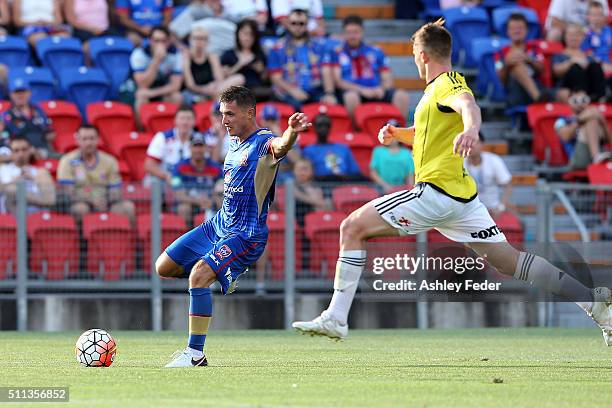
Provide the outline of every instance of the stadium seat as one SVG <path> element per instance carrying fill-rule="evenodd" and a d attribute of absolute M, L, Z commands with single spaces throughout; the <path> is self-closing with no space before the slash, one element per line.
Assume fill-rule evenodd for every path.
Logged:
<path fill-rule="evenodd" d="M 152 103 L 143 104 L 140 108 L 140 117 L 146 131 L 149 132 L 154 133 L 171 129 L 174 127 L 174 117 L 178 109 L 177 105 L 167 102 L 150 102 Z"/>
<path fill-rule="evenodd" d="M 17 226 L 16 219 L 11 214 L 0 214 L 0 280 L 2 280 L 13 277 L 16 271 L 16 256 L 17 247 L 16 242 Z"/>
<path fill-rule="evenodd" d="M 476 38 L 471 41 L 472 50 L 472 54 L 478 63 L 478 74 L 476 78 L 476 88 L 481 97 L 494 101 L 504 102 L 506 97 L 504 87 L 499 78 L 495 69 L 494 54 L 511 43 L 508 39 L 486 38 Z"/>
<path fill-rule="evenodd" d="M 42 160 L 35 161 L 33 165 L 37 167 L 45 168 L 51 174 L 54 179 L 56 178 L 57 169 L 59 164 L 59 159 L 49 158 Z"/>
<path fill-rule="evenodd" d="M 56 87 L 52 72 L 48 68 L 25 66 L 27 67 L 15 67 L 9 71 L 9 78 L 22 78 L 28 81 L 31 91 L 31 95 L 30 102 L 35 104 L 44 101 L 55 100 L 58 96 L 56 91 Z"/>
<path fill-rule="evenodd" d="M 136 127 L 134 118 L 134 114 L 131 106 L 120 102 L 109 101 L 91 103 L 87 105 L 87 117 L 89 122 L 97 128 L 105 144 L 110 146 L 113 140 L 118 134 L 135 131 Z"/>
<path fill-rule="evenodd" d="M 54 146 L 57 152 L 65 153 L 76 146 L 75 134 L 82 122 L 81 116 L 76 105 L 70 102 L 54 100 L 40 103 L 39 105 L 52 122 L 51 126 L 56 133 L 56 137 L 54 141 Z"/>
<path fill-rule="evenodd" d="M 332 133 L 329 139 L 330 143 L 340 143 L 348 145 L 352 152 L 359 166 L 361 173 L 366 176 L 369 176 L 370 172 L 370 165 L 373 149 L 375 145 L 372 139 L 368 134 L 360 132 L 340 132 L 336 133 Z"/>
<path fill-rule="evenodd" d="M 300 134 L 297 140 L 297 144 L 298 144 L 300 148 L 303 148 L 311 145 L 316 143 L 317 141 L 317 137 L 315 132 L 311 129 L 307 131 Z"/>
<path fill-rule="evenodd" d="M 271 280 L 278 280 L 284 279 L 285 263 L 285 217 L 283 213 L 277 212 L 272 212 L 268 214 L 267 224 L 269 233 L 267 246 L 271 268 Z M 301 230 L 296 223 L 293 228 L 295 232 L 295 266 L 296 276 L 302 269 L 302 236 Z"/>
<path fill-rule="evenodd" d="M 536 11 L 540 25 L 543 31 L 546 20 L 551 0 L 518 0 L 518 4 L 521 6 L 530 8 Z"/>
<path fill-rule="evenodd" d="M 612 161 L 608 161 L 596 164 L 592 164 L 587 167 L 587 171 L 589 183 L 593 185 L 604 186 L 612 186 Z M 602 221 L 609 222 L 612 217 L 612 192 L 608 191 L 596 191 L 596 196 L 594 206 L 594 212 L 600 215 Z"/>
<path fill-rule="evenodd" d="M 505 211 L 498 216 L 494 220 L 497 225 L 503 232 L 509 242 L 516 243 L 520 243 L 524 242 L 524 233 L 522 224 L 520 220 L 513 212 Z"/>
<path fill-rule="evenodd" d="M 36 44 L 37 55 L 44 66 L 49 68 L 53 73 L 56 78 L 60 78 L 61 70 L 65 68 L 76 68 L 84 65 L 84 55 L 82 49 L 82 45 L 81 41 L 75 38 L 68 38 L 55 36 L 39 39 Z"/>
<path fill-rule="evenodd" d="M 554 128 L 555 121 L 561 116 L 572 115 L 571 109 L 567 104 L 551 103 L 530 104 L 527 108 L 527 116 L 529 125 L 533 131 L 532 149 L 532 153 L 539 162 L 545 163 L 551 166 L 564 166 L 567 162 L 567 157 L 560 140 Z"/>
<path fill-rule="evenodd" d="M 150 189 L 146 187 L 141 183 L 136 183 L 131 182 L 127 183 L 122 183 L 122 196 L 125 200 L 129 200 L 133 202 L 135 206 L 136 215 L 146 214 L 150 213 L 151 209 L 151 193 Z"/>
<path fill-rule="evenodd" d="M 146 150 L 153 137 L 150 133 L 128 132 L 119 134 L 112 140 L 109 146 L 110 151 L 117 157 L 124 161 L 129 166 L 133 180 L 138 181 L 142 180 L 145 174 L 144 165 L 146 157 Z"/>
<path fill-rule="evenodd" d="M 48 212 L 37 212 L 27 216 L 27 235 L 31 242 L 30 251 L 30 270 L 46 279 L 53 280 L 63 279 L 72 275 L 78 271 L 79 248 L 79 236 L 75 221 L 70 215 Z"/>
<path fill-rule="evenodd" d="M 477 67 L 477 62 L 473 57 L 471 53 L 471 40 L 475 38 L 481 38 L 490 36 L 489 23 L 489 18 L 486 10 L 481 7 L 458 7 L 447 9 L 442 11 L 443 17 L 445 18 L 447 27 L 453 36 L 452 49 L 452 60 L 462 66 L 472 68 Z"/>
<path fill-rule="evenodd" d="M 552 69 L 552 58 L 554 54 L 562 53 L 564 49 L 563 44 L 559 42 L 554 42 L 542 40 L 533 40 L 529 42 L 536 42 L 544 56 L 544 64 L 543 71 L 540 76 L 542 82 L 545 86 L 549 87 L 553 87 L 554 83 Z"/>
<path fill-rule="evenodd" d="M 185 223 L 182 217 L 176 214 L 170 213 L 163 213 L 160 218 L 161 226 L 161 250 L 167 247 L 177 238 L 187 231 Z M 147 274 L 151 273 L 151 214 L 142 214 L 137 217 L 137 224 L 138 238 L 142 246 L 144 271 Z"/>
<path fill-rule="evenodd" d="M 6 65 L 10 70 L 23 67 L 30 63 L 30 53 L 28 44 L 25 38 L 14 36 L 0 36 L 0 64 Z"/>
<path fill-rule="evenodd" d="M 130 56 L 134 47 L 133 43 L 126 38 L 116 37 L 100 37 L 89 40 L 89 51 L 94 64 L 105 72 L 111 83 L 111 98 L 117 98 L 119 87 L 130 76 Z"/>
<path fill-rule="evenodd" d="M 87 270 L 92 274 L 105 280 L 116 280 L 127 277 L 133 273 L 135 266 L 134 236 L 127 216 L 110 213 L 92 213 L 84 216 L 82 221 L 83 235 L 87 243 Z"/>
<path fill-rule="evenodd" d="M 339 251 L 340 225 L 347 215 L 342 212 L 317 211 L 306 214 L 304 223 L 306 236 L 310 241 L 310 253 L 305 255 L 309 257 L 311 270 L 319 276 L 324 264 L 326 264 L 326 268 L 323 276 L 329 279 L 333 279 L 335 272 L 336 263 Z"/>
<path fill-rule="evenodd" d="M 129 167 L 126 162 L 122 160 L 118 160 L 119 166 L 119 170 L 121 177 L 122 181 L 125 182 L 131 181 L 131 171 Z M 109 155 L 113 153 L 109 151 Z"/>
<path fill-rule="evenodd" d="M 612 104 L 608 104 L 600 103 L 595 105 L 598 109 L 604 116 L 608 125 L 609 128 L 612 129 Z"/>
<path fill-rule="evenodd" d="M 336 210 L 343 212 L 347 215 L 367 203 L 380 196 L 379 192 L 375 188 L 364 185 L 344 185 L 336 187 L 332 191 L 332 200 Z"/>
<path fill-rule="evenodd" d="M 504 6 L 493 9 L 492 14 L 492 19 L 494 30 L 498 35 L 504 38 L 507 38 L 507 32 L 506 28 L 507 22 L 511 14 L 518 13 L 522 14 L 527 19 L 528 29 L 527 40 L 532 40 L 540 38 L 540 25 L 537 13 L 534 9 L 513 5 L 515 6 Z"/>
<path fill-rule="evenodd" d="M 11 102 L 6 100 L 0 100 L 0 114 L 11 108 Z"/>
<path fill-rule="evenodd" d="M 84 118 L 86 115 L 87 104 L 107 100 L 110 94 L 110 83 L 104 72 L 100 69 L 96 68 L 79 67 L 77 68 L 65 68 L 61 70 L 60 82 L 61 88 L 68 100 L 75 102 Z"/>
<path fill-rule="evenodd" d="M 285 103 L 277 102 L 267 102 L 261 106 L 258 106 L 258 112 L 263 112 L 264 106 L 267 105 L 272 105 L 277 108 L 280 114 L 280 128 L 282 132 L 287 128 L 287 124 L 289 117 L 295 113 L 295 109 L 290 105 Z"/>
<path fill-rule="evenodd" d="M 396 120 L 400 126 L 404 126 L 405 120 L 399 109 L 392 104 L 380 102 L 370 102 L 368 103 L 364 103 L 357 106 L 354 113 L 356 124 L 361 130 L 370 135 L 374 142 L 378 143 L 377 139 L 380 128 L 391 120 Z"/>
<path fill-rule="evenodd" d="M 301 111 L 308 116 L 309 120 L 314 123 L 314 119 L 318 114 L 323 113 L 327 114 L 332 120 L 332 125 L 330 131 L 331 133 L 340 132 L 349 132 L 354 130 L 351 119 L 347 110 L 343 105 L 338 104 L 334 105 L 317 103 L 303 104 Z"/>
<path fill-rule="evenodd" d="M 194 111 L 196 118 L 196 126 L 199 131 L 204 132 L 208 130 L 211 125 L 210 116 L 210 112 L 213 102 L 211 101 L 204 101 L 193 105 L 192 107 Z"/>
<path fill-rule="evenodd" d="M 423 20 L 430 21 L 434 20 L 442 16 L 442 11 L 440 7 L 439 0 L 422 0 L 421 2 L 423 6 L 423 11 L 419 13 L 418 17 Z"/>
<path fill-rule="evenodd" d="M 199 225 L 205 222 L 206 220 L 206 213 L 202 212 L 203 213 L 198 213 L 193 216 L 192 220 L 192 224 L 195 226 Z"/>
<path fill-rule="evenodd" d="M 376 257 L 385 257 L 394 256 L 397 254 L 404 254 L 415 257 L 417 256 L 416 235 L 406 235 L 404 236 L 395 236 L 379 237 L 368 239 L 368 253 L 368 258 L 372 259 Z M 408 278 L 404 276 L 410 272 L 396 268 L 384 271 L 384 280 L 398 280 Z"/>

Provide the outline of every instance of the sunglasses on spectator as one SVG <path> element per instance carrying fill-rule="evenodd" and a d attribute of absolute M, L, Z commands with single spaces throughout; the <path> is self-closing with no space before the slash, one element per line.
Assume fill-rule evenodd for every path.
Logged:
<path fill-rule="evenodd" d="M 568 101 L 569 101 L 570 104 L 586 104 L 590 103 L 591 100 L 589 96 L 585 95 L 583 96 L 574 96 L 570 97 Z"/>
<path fill-rule="evenodd" d="M 291 20 L 290 25 L 295 26 L 303 27 L 306 26 L 307 22 L 301 21 L 292 21 Z"/>
<path fill-rule="evenodd" d="M 193 40 L 208 41 L 208 37 L 206 36 L 191 36 L 190 39 Z"/>

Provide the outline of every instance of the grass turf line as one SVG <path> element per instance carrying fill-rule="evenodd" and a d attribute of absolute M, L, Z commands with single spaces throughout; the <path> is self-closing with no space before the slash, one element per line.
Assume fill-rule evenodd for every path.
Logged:
<path fill-rule="evenodd" d="M 444 406 L 519 407 L 525 406 L 556 407 L 596 406 L 612 398 L 612 348 L 605 347 L 599 331 L 595 329 L 531 329 L 409 330 L 351 331 L 348 341 L 338 342 L 281 331 L 221 331 L 212 333 L 207 339 L 206 352 L 210 366 L 196 369 L 163 369 L 171 353 L 185 345 L 186 334 L 177 332 L 160 333 L 119 331 L 111 333 L 118 343 L 118 353 L 112 368 L 81 368 L 74 357 L 73 347 L 79 333 L 30 333 L 0 332 L 0 386 L 70 386 L 70 403 L 54 404 L 60 406 L 111 407 L 115 406 L 148 407 L 186 406 L 247 407 L 255 406 L 350 407 Z M 504 383 L 494 383 L 494 379 L 502 379 Z"/>

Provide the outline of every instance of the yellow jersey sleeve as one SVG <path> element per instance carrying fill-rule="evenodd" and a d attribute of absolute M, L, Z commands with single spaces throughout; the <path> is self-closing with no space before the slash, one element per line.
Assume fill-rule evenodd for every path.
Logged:
<path fill-rule="evenodd" d="M 444 73 L 436 85 L 436 101 L 438 105 L 449 107 L 457 96 L 466 93 L 473 95 L 472 91 L 468 86 L 463 76 L 455 71 Z"/>

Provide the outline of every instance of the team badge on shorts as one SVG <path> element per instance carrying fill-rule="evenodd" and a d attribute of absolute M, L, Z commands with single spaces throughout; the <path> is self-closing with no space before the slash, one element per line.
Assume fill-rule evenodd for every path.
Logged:
<path fill-rule="evenodd" d="M 218 251 L 215 252 L 215 253 L 220 260 L 227 258 L 232 254 L 232 251 L 230 247 L 226 244 L 225 244 L 221 246 Z"/>
<path fill-rule="evenodd" d="M 398 224 L 405 227 L 409 226 L 411 224 L 409 220 L 407 218 L 403 217 L 401 217 L 398 221 L 397 219 L 397 224 Z"/>

